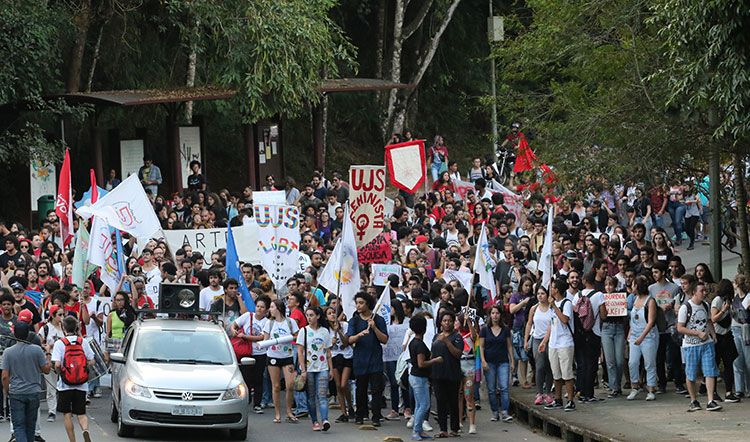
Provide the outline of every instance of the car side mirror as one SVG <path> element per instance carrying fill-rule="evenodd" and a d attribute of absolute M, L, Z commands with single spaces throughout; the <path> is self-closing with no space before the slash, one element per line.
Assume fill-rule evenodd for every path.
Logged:
<path fill-rule="evenodd" d="M 126 359 L 123 353 L 118 352 L 116 353 L 111 353 L 109 357 L 110 361 L 117 363 L 124 364 L 125 364 L 126 360 Z"/>
<path fill-rule="evenodd" d="M 256 360 L 254 358 L 248 357 L 242 357 L 240 361 L 240 365 L 247 366 L 253 366 L 256 364 Z"/>

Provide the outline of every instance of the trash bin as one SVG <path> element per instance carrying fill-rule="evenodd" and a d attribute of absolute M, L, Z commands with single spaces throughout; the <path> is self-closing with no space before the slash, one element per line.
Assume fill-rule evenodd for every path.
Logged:
<path fill-rule="evenodd" d="M 39 197 L 37 201 L 38 205 L 38 220 L 40 227 L 42 222 L 46 217 L 49 210 L 55 210 L 55 195 L 44 195 Z"/>

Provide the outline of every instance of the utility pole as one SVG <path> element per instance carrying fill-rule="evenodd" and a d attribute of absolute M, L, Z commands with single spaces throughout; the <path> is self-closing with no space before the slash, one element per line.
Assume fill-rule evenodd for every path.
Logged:
<path fill-rule="evenodd" d="M 712 217 L 709 228 L 710 246 L 710 270 L 715 280 L 722 279 L 721 221 L 720 180 L 720 146 L 714 141 L 709 159 L 709 200 Z"/>
<path fill-rule="evenodd" d="M 503 17 L 494 17 L 493 12 L 493 0 L 489 0 L 488 37 L 491 51 L 494 42 L 501 41 L 504 39 Z M 491 83 L 492 105 L 492 152 L 495 153 L 495 144 L 498 140 L 497 116 L 496 93 L 496 83 L 495 60 L 490 56 L 491 68 Z"/>

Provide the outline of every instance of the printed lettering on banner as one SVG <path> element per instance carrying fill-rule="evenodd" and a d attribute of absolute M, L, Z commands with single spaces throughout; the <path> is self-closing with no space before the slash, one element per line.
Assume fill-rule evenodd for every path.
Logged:
<path fill-rule="evenodd" d="M 384 221 L 385 166 L 350 166 L 350 194 L 349 199 L 351 208 L 350 217 L 353 224 L 355 239 L 358 249 L 371 242 L 383 229 Z"/>
<path fill-rule="evenodd" d="M 358 249 L 358 259 L 359 263 L 386 262 L 392 260 L 392 254 L 390 246 L 390 240 L 391 236 L 390 232 L 385 232 L 378 235 L 370 242 L 364 245 L 363 247 Z"/>
<path fill-rule="evenodd" d="M 388 285 L 387 279 L 389 275 L 394 274 L 400 276 L 401 272 L 401 265 L 379 264 L 372 264 L 373 284 L 377 286 L 384 286 Z"/>
<path fill-rule="evenodd" d="M 299 265 L 299 244 L 300 240 L 299 221 L 299 212 L 297 207 L 284 205 L 254 205 L 254 214 L 256 223 L 258 227 L 258 249 L 261 264 L 272 280 L 277 290 L 283 287 L 288 279 L 298 271 Z"/>
<path fill-rule="evenodd" d="M 178 250 L 188 244 L 193 250 L 199 252 L 209 260 L 212 253 L 227 247 L 227 228 L 222 228 L 208 229 L 164 230 L 163 235 L 171 250 Z M 233 234 L 240 261 L 253 264 L 259 264 L 257 225 L 252 223 L 241 226 L 233 227 Z"/>
<path fill-rule="evenodd" d="M 623 292 L 624 293 L 604 293 L 605 300 L 605 304 L 607 312 L 607 317 L 622 317 L 627 315 L 627 294 Z"/>

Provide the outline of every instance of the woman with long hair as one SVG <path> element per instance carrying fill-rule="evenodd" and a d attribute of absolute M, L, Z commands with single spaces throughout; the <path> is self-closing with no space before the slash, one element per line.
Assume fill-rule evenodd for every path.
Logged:
<path fill-rule="evenodd" d="M 302 379 L 306 381 L 307 389 L 307 403 L 313 431 L 326 431 L 331 427 L 328 418 L 328 385 L 329 375 L 332 370 L 331 348 L 332 344 L 331 335 L 326 318 L 319 306 L 308 306 L 305 312 L 308 325 L 302 328 L 297 340 L 298 359 L 300 362 Z M 320 421 L 317 414 L 316 402 L 320 409 Z"/>
<path fill-rule="evenodd" d="M 432 357 L 443 357 L 443 363 L 432 367 L 432 374 L 433 386 L 437 402 L 438 421 L 440 428 L 440 433 L 435 436 L 439 438 L 452 437 L 458 437 L 459 431 L 458 394 L 462 377 L 460 362 L 464 341 L 460 334 L 456 332 L 455 327 L 456 315 L 450 307 L 440 308 L 438 316 L 439 333 L 435 337 L 432 346 Z M 450 415 L 450 425 L 451 433 L 448 433 L 448 415 Z"/>
<path fill-rule="evenodd" d="M 490 307 L 487 324 L 480 329 L 479 336 L 480 354 L 482 362 L 482 369 L 485 373 L 488 396 L 492 413 L 491 421 L 498 421 L 502 410 L 502 420 L 507 421 L 513 420 L 509 413 L 509 374 L 513 361 L 513 351 L 511 339 L 511 333 L 504 320 L 505 315 L 503 309 L 500 305 L 496 304 Z M 498 404 L 498 388 L 500 392 L 500 408 Z"/>
<path fill-rule="evenodd" d="M 700 263 L 695 266 L 694 274 L 698 282 L 701 282 L 708 285 L 713 285 L 715 282 L 714 278 L 707 264 L 703 263 Z"/>
<path fill-rule="evenodd" d="M 244 313 L 233 322 L 230 327 L 230 335 L 233 337 L 238 337 L 254 343 L 261 341 L 264 337 L 263 330 L 268 320 L 267 316 L 269 305 L 271 301 L 268 297 L 262 296 L 255 300 L 255 312 L 248 311 Z M 248 392 L 251 388 L 253 392 L 252 400 L 253 409 L 256 414 L 261 414 L 263 410 L 262 404 L 264 375 L 267 363 L 267 349 L 253 345 L 252 352 L 252 357 L 256 360 L 253 366 L 240 365 L 240 370 L 245 382 L 248 387 Z"/>
<path fill-rule="evenodd" d="M 601 243 L 592 235 L 588 234 L 585 238 L 585 244 L 586 250 L 585 257 L 583 261 L 584 266 L 583 269 L 583 273 L 585 274 L 591 271 L 596 261 L 604 260 Z"/>
<path fill-rule="evenodd" d="M 349 381 L 353 367 L 353 349 L 348 343 L 347 335 L 348 327 L 348 321 L 339 319 L 339 316 L 344 314 L 337 311 L 342 309 L 338 305 L 338 298 L 335 298 L 336 306 L 332 302 L 325 310 L 326 318 L 329 324 L 332 336 L 332 344 L 331 353 L 333 370 L 332 371 L 333 377 L 335 384 L 338 401 L 342 414 L 336 420 L 337 423 L 348 422 L 350 417 L 354 419 L 354 410 L 351 392 L 349 385 Z"/>
<path fill-rule="evenodd" d="M 725 402 L 738 402 L 739 399 L 736 394 L 734 382 L 735 376 L 733 368 L 733 364 L 739 353 L 734 343 L 731 327 L 732 318 L 730 313 L 733 302 L 734 294 L 734 288 L 732 282 L 727 279 L 721 279 L 716 286 L 716 295 L 711 304 L 711 320 L 713 323 L 717 341 L 715 344 L 715 356 L 717 367 L 721 366 L 719 362 L 723 362 L 723 371 L 722 376 L 726 389 Z M 718 397 L 718 391 L 714 394 Z"/>
<path fill-rule="evenodd" d="M 522 388 L 527 389 L 531 387 L 531 385 L 527 378 L 528 356 L 524 349 L 523 343 L 524 329 L 529 312 L 531 308 L 535 303 L 533 288 L 534 283 L 532 278 L 525 275 L 521 277 L 519 284 L 519 291 L 511 297 L 509 312 L 513 316 L 512 329 L 513 333 L 512 340 L 514 355 L 514 359 L 517 365 L 514 381 L 520 380 Z"/>
<path fill-rule="evenodd" d="M 389 337 L 388 341 L 383 347 L 383 359 L 385 367 L 385 374 L 389 381 L 390 385 L 391 400 L 392 408 L 390 413 L 384 417 L 387 420 L 395 421 L 400 419 L 399 414 L 399 403 L 402 396 L 400 388 L 397 381 L 396 374 L 397 361 L 402 351 L 401 346 L 408 327 L 409 320 L 405 317 L 403 308 L 401 302 L 391 302 L 391 320 L 387 327 Z M 404 408 L 410 408 L 408 395 L 403 395 L 404 403 Z"/>
<path fill-rule="evenodd" d="M 475 380 L 476 376 L 476 356 L 474 352 L 476 342 L 478 337 L 477 328 L 478 317 L 473 319 L 465 313 L 460 313 L 456 319 L 455 329 L 460 333 L 464 341 L 463 352 L 461 356 L 460 366 L 462 374 L 461 386 L 459 390 L 459 420 L 463 420 L 463 409 L 462 404 L 465 404 L 466 413 L 469 421 L 469 434 L 476 434 L 476 412 L 474 400 L 474 393 L 476 386 Z M 455 301 L 463 304 L 466 294 L 464 289 L 459 289 L 464 291 L 464 298 L 457 296 Z M 469 308 L 474 308 L 475 306 L 469 297 Z"/>
<path fill-rule="evenodd" d="M 447 170 L 448 151 L 444 143 L 443 137 L 439 135 L 436 135 L 432 146 L 428 151 L 428 161 L 430 164 L 433 181 L 437 181 L 442 168 Z"/>
<path fill-rule="evenodd" d="M 750 307 L 750 298 L 747 294 L 750 288 L 748 278 L 742 274 L 738 274 L 734 279 L 735 294 L 733 300 L 731 310 L 732 321 L 731 325 L 733 338 L 738 355 L 733 364 L 735 380 L 734 381 L 736 392 L 742 394 L 746 397 L 750 397 L 750 340 L 745 340 L 745 334 L 748 332 L 743 333 L 743 329 L 747 329 L 750 322 L 750 315 L 747 308 Z"/>
<path fill-rule="evenodd" d="M 648 391 L 646 401 L 655 401 L 655 390 L 657 386 L 656 359 L 659 338 L 656 326 L 656 312 L 657 306 L 655 301 L 649 294 L 649 281 L 645 276 L 641 275 L 636 277 L 634 281 L 635 295 L 630 322 L 630 329 L 628 339 L 630 348 L 629 359 L 629 368 L 632 390 L 626 399 L 634 401 L 640 390 L 639 386 L 646 384 Z M 643 356 L 646 373 L 646 379 L 644 383 L 640 378 L 640 362 Z"/>
<path fill-rule="evenodd" d="M 656 262 L 662 262 L 668 265 L 670 260 L 674 255 L 673 251 L 668 242 L 667 235 L 662 231 L 656 231 L 653 236 L 653 240 L 652 243 L 654 251 L 654 258 Z"/>
<path fill-rule="evenodd" d="M 625 349 L 625 338 L 626 316 L 609 316 L 601 320 L 601 342 L 605 358 L 608 380 L 608 384 L 610 388 L 609 398 L 614 398 L 618 397 L 622 394 L 621 385 L 625 361 L 624 353 Z M 605 279 L 605 293 L 615 293 L 620 282 L 618 278 L 614 276 L 607 276 Z M 620 260 L 618 260 L 618 269 L 620 264 Z"/>
<path fill-rule="evenodd" d="M 535 381 L 537 389 L 537 395 L 535 399 L 535 405 L 547 405 L 554 402 L 554 397 L 550 395 L 553 378 L 548 356 L 548 348 L 540 352 L 539 347 L 546 335 L 547 331 L 551 325 L 553 310 L 550 306 L 550 300 L 548 291 L 539 283 L 536 292 L 537 300 L 537 304 L 531 308 L 525 330 L 524 348 L 527 353 L 530 352 L 534 358 L 535 366 Z"/>
<path fill-rule="evenodd" d="M 285 404 L 286 408 L 286 421 L 295 423 L 299 420 L 292 413 L 292 406 L 294 390 L 292 386 L 295 374 L 292 352 L 294 345 L 290 342 L 270 346 L 267 353 L 269 375 L 271 379 L 275 414 L 273 423 L 281 423 L 280 409 L 281 378 L 284 378 L 286 390 Z M 269 319 L 263 330 L 264 340 L 282 338 L 290 335 L 296 337 L 299 330 L 297 322 L 286 317 L 286 307 L 281 299 L 274 299 L 269 307 Z"/>

